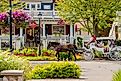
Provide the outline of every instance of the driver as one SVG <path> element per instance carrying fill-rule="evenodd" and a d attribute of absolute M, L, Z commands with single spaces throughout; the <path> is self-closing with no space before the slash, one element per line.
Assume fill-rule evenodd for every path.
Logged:
<path fill-rule="evenodd" d="M 93 35 L 92 36 L 87 44 L 87 47 L 90 43 L 95 42 L 96 42 L 96 37 L 97 36 Z"/>

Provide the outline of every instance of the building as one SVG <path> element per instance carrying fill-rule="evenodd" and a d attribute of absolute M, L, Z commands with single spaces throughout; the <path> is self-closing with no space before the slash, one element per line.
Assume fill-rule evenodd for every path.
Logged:
<path fill-rule="evenodd" d="M 56 14 L 59 13 L 55 10 L 56 2 L 55 4 L 54 0 L 25 0 L 26 2 L 25 12 L 26 12 L 31 15 L 34 21 L 38 24 L 40 23 L 38 22 L 40 18 L 41 26 L 41 30 L 42 28 L 41 35 L 42 35 L 41 38 L 42 39 L 44 40 L 43 43 L 43 45 L 45 41 L 44 39 L 47 39 L 46 46 L 48 42 L 51 41 L 60 41 L 65 40 L 67 42 L 73 43 L 74 31 L 73 26 L 70 22 L 70 24 L 65 24 L 63 20 L 61 20 L 59 16 Z M 35 34 L 36 33 L 35 31 L 39 29 L 37 28 L 35 28 L 34 31 L 35 32 L 31 34 Z M 26 39 L 28 39 L 27 37 L 26 35 Z M 31 31 L 30 27 L 28 30 L 30 29 Z M 46 47 L 45 45 L 44 47 Z M 42 15 L 39 15 L 40 14 Z"/>
<path fill-rule="evenodd" d="M 74 42 L 75 37 L 76 39 L 76 29 L 72 23 L 67 24 L 56 14 L 58 13 L 55 8 L 57 6 L 55 0 L 22 0 L 25 1 L 26 5 L 26 7 L 24 9 L 25 12 L 27 13 L 32 17 L 32 21 L 31 26 L 29 24 L 26 29 L 23 29 L 14 27 L 13 36 L 14 34 L 13 39 L 18 35 L 21 40 L 18 41 L 19 43 L 20 44 L 16 43 L 17 48 L 20 48 L 21 46 L 22 44 L 22 46 L 27 45 L 27 43 L 31 44 L 31 43 L 35 44 L 34 46 L 38 46 L 37 45 L 34 43 L 39 41 L 38 38 L 39 34 L 38 36 L 38 30 L 41 26 L 41 38 L 43 46 L 45 49 L 47 46 L 48 42 L 55 42 L 66 43 L 68 42 L 73 44 Z M 79 36 L 81 33 L 83 36 L 83 32 L 79 32 Z M 14 43 L 16 41 L 15 39 Z M 33 46 L 33 45 L 31 45 L 29 46 Z M 40 27 L 39 25 L 40 22 Z M 2 36 L 1 38 L 3 38 Z M 2 41 L 1 39 L 0 41 Z M 1 33 L 2 35 L 2 32 Z M 84 34 L 85 36 L 85 33 Z"/>

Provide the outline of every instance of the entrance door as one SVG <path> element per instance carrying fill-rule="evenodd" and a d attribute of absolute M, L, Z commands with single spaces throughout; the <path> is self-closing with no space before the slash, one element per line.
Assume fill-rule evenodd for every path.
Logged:
<path fill-rule="evenodd" d="M 33 47 L 37 47 L 37 43 L 38 45 L 40 40 L 39 39 L 39 34 L 38 27 L 34 28 L 27 28 L 26 31 L 26 40 L 27 46 Z M 39 32 L 42 33 L 42 31 Z"/>

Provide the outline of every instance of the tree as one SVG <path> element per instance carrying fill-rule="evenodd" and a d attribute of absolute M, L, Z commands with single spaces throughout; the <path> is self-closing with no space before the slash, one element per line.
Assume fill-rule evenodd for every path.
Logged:
<path fill-rule="evenodd" d="M 12 0 L 12 6 L 13 10 L 16 10 L 24 8 L 25 4 L 26 3 L 20 0 Z M 0 12 L 5 12 L 9 10 L 9 0 L 0 0 Z"/>
<path fill-rule="evenodd" d="M 58 15 L 63 19 L 69 22 L 74 22 L 72 23 L 79 22 L 85 29 L 86 27 L 87 31 L 91 33 L 92 34 L 98 35 L 98 29 L 102 29 L 102 30 L 108 27 L 111 27 L 111 25 L 114 20 L 116 16 L 116 11 L 121 10 L 121 0 L 58 0 L 56 1 L 57 3 L 57 8 L 56 6 L 57 11 L 59 11 Z"/>

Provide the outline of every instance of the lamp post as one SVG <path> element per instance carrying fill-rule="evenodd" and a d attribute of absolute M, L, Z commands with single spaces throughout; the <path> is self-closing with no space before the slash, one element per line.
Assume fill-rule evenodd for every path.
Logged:
<path fill-rule="evenodd" d="M 9 22 L 10 30 L 10 50 L 12 53 L 12 2 L 13 1 L 9 0 L 9 5 L 10 11 L 9 11 L 10 23 Z"/>
<path fill-rule="evenodd" d="M 41 20 L 40 22 L 40 17 L 39 18 L 39 30 L 38 28 L 39 34 L 39 57 L 41 54 L 41 34 L 40 36 L 41 32 L 41 28 L 40 24 Z M 43 15 L 40 13 L 39 12 L 38 16 L 41 16 Z"/>

